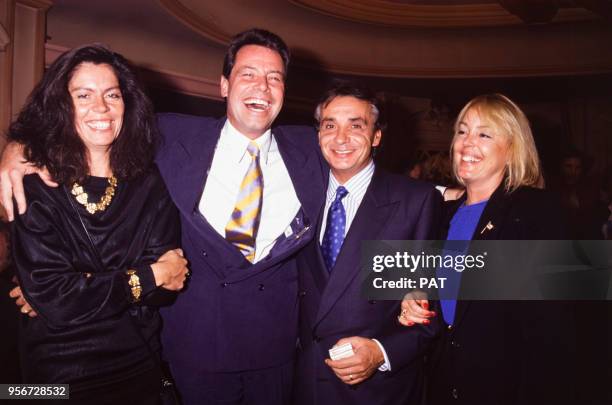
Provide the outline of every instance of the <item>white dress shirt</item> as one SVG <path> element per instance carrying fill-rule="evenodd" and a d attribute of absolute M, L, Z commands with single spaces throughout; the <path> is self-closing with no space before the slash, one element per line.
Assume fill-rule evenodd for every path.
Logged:
<path fill-rule="evenodd" d="M 373 175 L 375 166 L 371 159 L 369 164 L 347 181 L 343 186 L 347 189 L 348 193 L 341 201 L 346 213 L 346 218 L 344 236 L 346 236 L 355 217 L 357 211 L 364 197 Z M 328 211 L 336 196 L 336 190 L 341 185 L 335 177 L 332 172 L 330 172 L 325 208 L 319 242 L 322 243 L 326 226 Z M 383 354 L 384 358 L 384 363 L 379 367 L 379 371 L 391 371 L 391 366 L 386 351 L 380 342 L 376 339 L 372 339 L 377 343 Z"/>
<path fill-rule="evenodd" d="M 343 186 L 347 189 L 348 193 L 341 201 L 346 213 L 345 231 L 344 236 L 346 236 L 354 218 L 373 176 L 374 170 L 374 164 L 371 159 L 369 164 L 347 181 Z M 322 243 L 326 226 L 328 211 L 336 196 L 336 190 L 341 185 L 330 171 L 328 187 L 321 231 L 320 235 L 320 243 Z"/>
<path fill-rule="evenodd" d="M 220 236 L 225 237 L 225 230 L 235 206 L 241 184 L 251 162 L 251 158 L 246 149 L 251 140 L 236 130 L 227 119 L 218 141 L 199 206 L 199 211 Z M 279 152 L 277 143 L 269 130 L 255 140 L 260 150 L 260 162 L 263 178 L 263 200 L 260 223 L 256 239 L 254 264 L 267 256 L 278 237 L 285 232 L 301 207 L 286 167 Z"/>

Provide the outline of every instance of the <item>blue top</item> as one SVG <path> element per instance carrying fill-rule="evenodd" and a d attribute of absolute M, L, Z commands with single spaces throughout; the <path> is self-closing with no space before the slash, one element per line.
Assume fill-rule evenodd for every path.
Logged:
<path fill-rule="evenodd" d="M 452 244 L 447 241 L 469 241 L 471 240 L 488 200 L 470 205 L 461 205 L 451 220 L 448 234 L 444 249 L 444 255 L 462 255 L 466 253 L 469 246 L 469 243 L 461 244 Z M 440 290 L 440 301 L 444 320 L 448 325 L 452 325 L 454 321 L 456 309 L 456 300 L 460 286 L 461 276 L 461 272 L 456 271 L 452 268 L 443 267 L 437 270 L 437 277 L 446 277 L 445 287 Z"/>
<path fill-rule="evenodd" d="M 461 205 L 450 222 L 450 228 L 448 233 L 447 240 L 464 240 L 468 241 L 471 240 L 481 216 L 488 201 L 487 200 L 471 205 Z"/>

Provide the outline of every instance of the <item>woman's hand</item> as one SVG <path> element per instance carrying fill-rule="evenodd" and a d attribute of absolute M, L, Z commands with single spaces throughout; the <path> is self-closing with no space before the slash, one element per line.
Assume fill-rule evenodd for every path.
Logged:
<path fill-rule="evenodd" d="M 427 293 L 417 291 L 406 294 L 401 304 L 401 313 L 398 317 L 398 321 L 405 326 L 412 326 L 416 324 L 421 324 L 428 325 L 431 318 L 437 315 L 434 311 L 429 311 L 429 302 L 427 298 Z"/>
<path fill-rule="evenodd" d="M 20 313 L 27 315 L 32 318 L 36 317 L 37 314 L 25 299 L 22 292 L 20 287 L 18 285 L 9 292 L 10 298 L 16 298 L 15 304 L 20 308 Z"/>
<path fill-rule="evenodd" d="M 183 257 L 183 253 L 182 249 L 175 249 L 166 252 L 156 262 L 151 265 L 157 287 L 162 287 L 168 290 L 177 291 L 181 290 L 184 286 L 185 281 L 189 274 L 189 270 L 187 267 L 187 260 Z"/>

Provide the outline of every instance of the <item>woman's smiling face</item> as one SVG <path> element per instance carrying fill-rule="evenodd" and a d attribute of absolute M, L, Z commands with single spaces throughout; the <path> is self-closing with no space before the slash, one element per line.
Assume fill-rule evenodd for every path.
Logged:
<path fill-rule="evenodd" d="M 68 90 L 73 102 L 75 128 L 79 136 L 89 151 L 98 150 L 107 151 L 119 134 L 121 130 L 125 106 L 117 77 L 112 67 L 106 64 L 97 64 L 86 62 L 76 67 L 68 86 Z"/>
<path fill-rule="evenodd" d="M 458 124 L 453 145 L 453 164 L 458 177 L 463 181 L 467 188 L 474 187 L 484 188 L 493 192 L 503 180 L 506 167 L 509 160 L 509 142 L 507 137 L 495 130 L 495 127 L 482 116 L 477 108 L 470 108 Z"/>

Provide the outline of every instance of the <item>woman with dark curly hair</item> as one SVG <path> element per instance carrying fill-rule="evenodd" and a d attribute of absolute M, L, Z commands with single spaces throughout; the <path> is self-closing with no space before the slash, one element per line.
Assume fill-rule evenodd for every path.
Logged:
<path fill-rule="evenodd" d="M 156 305 L 170 296 L 162 290 L 180 291 L 188 273 L 179 245 L 179 224 L 176 210 L 153 162 L 158 135 L 151 105 L 125 59 L 100 45 L 78 47 L 63 54 L 49 68 L 9 130 L 9 139 L 22 143 L 27 161 L 38 167 L 46 167 L 58 187 L 49 187 L 36 175 L 27 175 L 23 181 L 29 208 L 14 221 L 12 251 L 14 263 L 23 294 L 29 305 L 21 308 L 25 314 L 32 308 L 39 316 L 24 316 L 21 322 L 21 360 L 25 383 L 66 383 L 70 385 L 70 399 L 89 404 L 108 403 L 155 404 L 159 395 L 161 375 L 158 358 L 160 319 Z"/>

